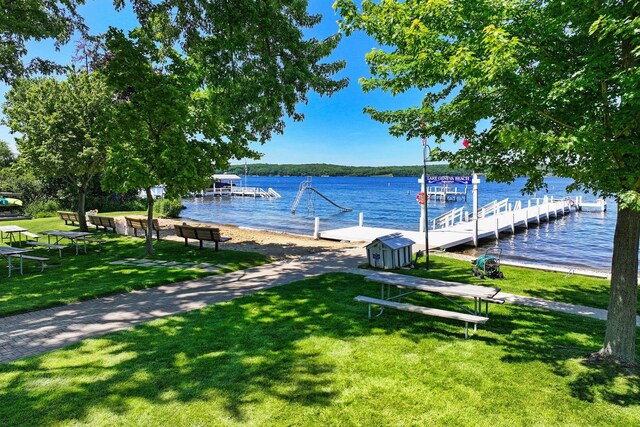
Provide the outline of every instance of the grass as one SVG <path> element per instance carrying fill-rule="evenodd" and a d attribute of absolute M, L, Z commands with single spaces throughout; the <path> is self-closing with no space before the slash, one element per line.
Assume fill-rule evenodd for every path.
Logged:
<path fill-rule="evenodd" d="M 418 262 L 417 268 L 413 270 L 399 270 L 400 273 L 421 277 L 427 277 L 472 284 L 490 286 L 499 288 L 504 292 L 540 298 L 579 305 L 604 309 L 608 308 L 610 282 L 605 279 L 560 273 L 543 271 L 519 267 L 501 266 L 505 279 L 482 279 L 472 276 L 471 271 L 472 266 L 470 262 L 447 257 L 430 255 L 430 271 L 424 270 L 424 258 Z M 640 295 L 638 307 L 640 307 Z"/>
<path fill-rule="evenodd" d="M 71 248 L 64 250 L 62 259 L 56 251 L 48 251 L 43 248 L 34 250 L 33 254 L 50 258 L 48 264 L 52 266 L 40 273 L 35 263 L 24 261 L 25 274 L 21 276 L 15 272 L 10 278 L 6 277 L 6 269 L 4 265 L 0 273 L 0 317 L 102 296 L 156 286 L 211 275 L 206 271 L 177 268 L 159 268 L 125 265 L 111 265 L 110 262 L 130 258 L 146 259 L 143 239 L 117 235 L 113 233 L 96 232 L 106 243 L 102 245 L 102 252 L 96 252 L 97 246 L 89 245 L 88 254 L 81 253 L 76 256 Z M 268 258 L 260 254 L 226 250 L 215 251 L 208 248 L 200 250 L 193 246 L 186 247 L 180 242 L 163 240 L 154 242 L 154 260 L 204 262 L 224 266 L 219 273 L 232 271 L 266 263 Z M 58 217 L 11 222 L 35 232 L 54 229 L 76 230 L 76 227 L 66 226 Z"/>
<path fill-rule="evenodd" d="M 357 294 L 376 296 L 380 289 L 356 275 L 332 273 L 177 316 L 168 317 L 39 356 L 0 366 L 0 418 L 3 426 L 101 425 L 317 425 L 576 426 L 635 426 L 640 424 L 640 382 L 638 376 L 622 375 L 607 366 L 584 366 L 581 359 L 601 345 L 605 322 L 530 308 L 506 305 L 492 308 L 491 319 L 470 340 L 463 340 L 463 324 L 390 310 L 371 322 L 366 317 L 367 306 L 352 301 Z M 444 299 L 415 294 L 410 300 L 447 309 Z"/>

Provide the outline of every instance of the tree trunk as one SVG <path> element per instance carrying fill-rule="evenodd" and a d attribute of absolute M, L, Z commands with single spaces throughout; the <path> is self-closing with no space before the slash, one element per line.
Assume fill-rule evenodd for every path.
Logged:
<path fill-rule="evenodd" d="M 627 365 L 635 364 L 636 328 L 638 269 L 638 254 L 640 235 L 640 212 L 629 208 L 619 208 L 614 237 L 611 273 L 611 279 L 610 296 L 604 345 L 597 355 L 604 359 Z"/>
<path fill-rule="evenodd" d="M 85 232 L 89 231 L 87 225 L 85 212 L 86 206 L 85 206 L 87 182 L 82 183 L 78 191 L 78 215 L 79 225 L 80 231 Z"/>
<path fill-rule="evenodd" d="M 146 187 L 146 192 L 148 204 L 147 220 L 146 241 L 146 255 L 153 255 L 154 251 L 153 246 L 153 214 L 154 200 L 152 192 L 150 187 Z"/>

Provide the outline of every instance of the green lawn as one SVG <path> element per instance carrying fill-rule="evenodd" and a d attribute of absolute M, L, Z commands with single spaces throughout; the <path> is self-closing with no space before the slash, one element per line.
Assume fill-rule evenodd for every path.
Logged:
<path fill-rule="evenodd" d="M 73 248 L 64 249 L 62 259 L 55 250 L 48 251 L 44 248 L 36 249 L 32 254 L 51 258 L 48 263 L 51 267 L 40 273 L 35 263 L 24 261 L 25 274 L 22 276 L 15 270 L 10 279 L 6 275 L 6 260 L 0 259 L 0 317 L 12 314 L 118 293 L 201 277 L 212 274 L 199 270 L 191 270 L 180 268 L 157 268 L 127 265 L 110 265 L 111 262 L 128 258 L 144 259 L 145 255 L 143 239 L 117 235 L 113 233 L 97 232 L 100 238 L 106 240 L 101 252 L 97 252 L 97 245 L 89 245 L 87 255 L 82 252 L 76 256 Z M 156 253 L 150 258 L 154 260 L 203 262 L 225 266 L 218 271 L 221 273 L 263 264 L 269 261 L 267 257 L 259 254 L 225 250 L 214 251 L 208 248 L 200 250 L 193 246 L 185 247 L 183 243 L 163 240 L 153 242 Z M 54 229 L 77 230 L 76 227 L 67 226 L 57 217 L 31 220 L 10 222 L 36 232 Z"/>
<path fill-rule="evenodd" d="M 463 340 L 463 324 L 390 310 L 371 322 L 366 318 L 367 306 L 352 301 L 357 294 L 378 295 L 379 288 L 356 275 L 331 274 L 291 284 L 189 313 L 153 321 L 128 330 L 85 341 L 61 350 L 0 366 L 0 418 L 3 426 L 96 425 L 150 426 L 157 425 L 384 425 L 493 426 L 640 426 L 640 382 L 638 376 L 623 376 L 608 368 L 585 366 L 581 360 L 601 345 L 605 323 L 580 317 L 509 305 L 492 307 L 491 320 L 468 340 Z M 413 295 L 410 301 L 446 308 L 441 298 Z"/>
<path fill-rule="evenodd" d="M 505 275 L 505 279 L 480 279 L 471 275 L 472 264 L 470 262 L 441 256 L 430 256 L 430 269 L 428 273 L 424 268 L 424 257 L 418 264 L 418 268 L 414 270 L 400 270 L 399 273 L 423 277 L 429 277 L 452 281 L 496 287 L 502 289 L 504 292 L 535 297 L 568 303 L 604 309 L 608 309 L 609 285 L 609 280 L 597 278 L 516 267 L 502 266 L 501 269 Z M 640 307 L 640 293 L 638 306 Z"/>

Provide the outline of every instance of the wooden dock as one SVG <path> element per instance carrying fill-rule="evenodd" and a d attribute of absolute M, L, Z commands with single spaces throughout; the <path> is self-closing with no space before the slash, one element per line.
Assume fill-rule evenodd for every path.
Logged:
<path fill-rule="evenodd" d="M 496 208 L 493 212 L 484 212 L 475 220 L 468 215 L 456 214 L 457 222 L 442 223 L 442 228 L 429 229 L 429 249 L 444 249 L 466 244 L 477 245 L 478 239 L 491 238 L 499 239 L 500 233 L 504 232 L 515 233 L 518 228 L 528 228 L 530 224 L 540 224 L 570 213 L 577 206 L 570 200 L 556 200 L 546 197 L 542 199 L 533 199 L 528 201 L 523 208 L 521 201 L 513 204 L 503 202 L 494 204 Z M 416 242 L 416 248 L 424 248 L 425 238 L 424 232 L 382 228 L 376 227 L 366 227 L 362 225 L 318 232 L 320 238 L 333 240 L 370 242 L 378 237 L 393 233 L 398 233 Z"/>

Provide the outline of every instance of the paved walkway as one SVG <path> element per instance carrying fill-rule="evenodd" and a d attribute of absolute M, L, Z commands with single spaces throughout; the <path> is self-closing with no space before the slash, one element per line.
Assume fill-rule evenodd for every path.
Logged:
<path fill-rule="evenodd" d="M 0 319 L 0 364 L 28 356 L 40 354 L 92 337 L 128 328 L 142 322 L 201 308 L 211 304 L 229 300 L 269 288 L 325 273 L 336 272 L 348 272 L 368 275 L 370 271 L 357 269 L 358 265 L 366 261 L 362 248 L 311 254 L 292 261 L 284 261 L 220 275 L 216 275 L 154 288 L 116 295 L 18 315 Z M 498 295 L 511 303 L 577 314 L 605 320 L 607 311 L 502 293 Z"/>

